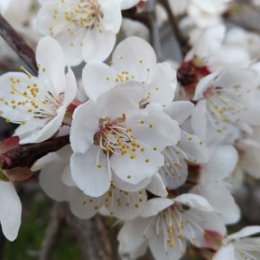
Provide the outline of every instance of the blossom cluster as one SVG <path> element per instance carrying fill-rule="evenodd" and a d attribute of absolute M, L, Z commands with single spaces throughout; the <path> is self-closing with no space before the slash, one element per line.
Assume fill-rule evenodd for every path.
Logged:
<path fill-rule="evenodd" d="M 73 214 L 82 219 L 88 219 L 98 214 L 119 219 L 122 226 L 118 235 L 119 252 L 123 259 L 136 259 L 144 254 L 148 247 L 156 260 L 179 260 L 191 245 L 201 253 L 207 251 L 208 260 L 254 260 L 260 258 L 260 238 L 250 237 L 260 232 L 260 226 L 248 226 L 231 235 L 227 228 L 241 220 L 241 211 L 233 195 L 248 175 L 260 180 L 259 160 L 260 142 L 260 64 L 257 60 L 260 56 L 259 47 L 260 37 L 235 27 L 227 30 L 221 15 L 228 10 L 232 1 L 194 0 L 169 0 L 173 13 L 177 15 L 185 13 L 184 29 L 190 36 L 190 47 L 181 62 L 158 61 L 154 48 L 144 39 L 133 35 L 116 42 L 122 23 L 122 10 L 133 8 L 142 10 L 144 4 L 137 0 L 40 0 L 36 9 L 27 7 L 16 17 L 15 0 L 0 1 L 0 11 L 22 35 L 38 31 L 31 40 L 36 44 L 37 75 L 33 75 L 25 69 L 21 72 L 8 72 L 0 76 L 0 115 L 8 121 L 19 125 L 12 137 L 5 140 L 0 144 L 1 153 L 0 190 L 1 197 L 0 220 L 4 235 L 11 241 L 17 237 L 21 221 L 22 206 L 14 187 L 15 182 L 30 178 L 34 172 L 40 172 L 38 179 L 41 187 L 49 197 L 59 202 L 67 202 Z M 69 142 L 58 149 L 36 159 L 30 167 L 10 167 L 11 154 L 21 147 L 26 147 L 69 135 Z M 37 11 L 31 21 L 22 29 L 20 20 L 28 19 L 28 13 Z M 143 35 L 143 26 L 140 30 L 139 35 Z M 33 3 L 27 0 L 29 7 Z"/>

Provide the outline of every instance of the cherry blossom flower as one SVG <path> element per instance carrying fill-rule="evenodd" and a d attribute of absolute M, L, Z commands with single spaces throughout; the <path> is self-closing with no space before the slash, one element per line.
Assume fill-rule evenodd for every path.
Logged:
<path fill-rule="evenodd" d="M 136 37 L 129 37 L 120 43 L 116 48 L 112 56 L 111 66 L 98 62 L 89 62 L 86 66 L 83 71 L 82 77 L 85 90 L 90 99 L 96 99 L 99 95 L 112 88 L 120 84 L 133 81 L 141 83 L 146 90 L 143 99 L 143 103 L 156 102 L 164 105 L 170 103 L 173 99 L 176 86 L 176 72 L 168 62 L 158 63 L 156 61 L 156 55 L 152 47 L 147 42 L 140 38 Z"/>
<path fill-rule="evenodd" d="M 246 48 L 240 45 L 235 45 L 230 42 L 226 41 L 226 37 L 229 35 L 224 25 L 220 24 L 221 25 L 214 26 L 200 32 L 197 36 L 193 47 L 185 57 L 185 62 L 195 59 L 201 63 L 200 67 L 201 66 L 207 66 L 209 70 L 213 72 L 218 70 L 227 68 L 231 66 L 234 67 L 248 67 L 250 63 L 250 57 L 249 53 Z"/>
<path fill-rule="evenodd" d="M 172 199 L 168 199 L 158 198 L 149 200 L 145 208 L 142 213 L 142 217 L 126 222 L 120 231 L 118 236 L 119 246 L 119 251 L 121 255 L 130 255 L 133 259 L 144 254 L 148 245 L 153 255 L 156 260 L 163 260 L 180 259 L 186 251 L 188 242 L 199 248 L 207 247 L 204 237 L 204 233 L 209 229 L 223 235 L 225 234 L 225 227 L 221 219 L 213 212 L 211 207 L 207 201 L 201 196 L 190 194 L 184 194 Z"/>
<path fill-rule="evenodd" d="M 249 236 L 255 235 L 260 232 L 260 226 L 249 226 L 242 229 L 238 232 L 226 237 L 223 242 L 223 245 L 214 256 L 212 260 L 220 260 L 224 259 L 235 260 L 243 260 L 245 259 L 250 260 L 254 260 L 259 259 L 260 255 L 260 238 L 258 237 L 251 237 Z"/>
<path fill-rule="evenodd" d="M 221 216 L 227 224 L 232 224 L 237 222 L 240 218 L 240 210 L 233 197 L 231 194 L 232 188 L 228 180 L 230 177 L 236 166 L 238 161 L 238 155 L 236 150 L 231 146 L 224 146 L 212 147 L 210 150 L 210 159 L 207 163 L 200 166 L 200 176 L 199 183 L 190 191 L 205 197 L 208 201 L 216 210 Z"/>
<path fill-rule="evenodd" d="M 71 167 L 73 180 L 82 191 L 89 196 L 98 197 L 108 191 L 111 185 L 111 178 L 113 173 L 124 182 L 135 185 L 156 174 L 159 167 L 163 165 L 164 161 L 161 151 L 168 145 L 175 145 L 180 137 L 180 130 L 177 122 L 173 120 L 161 110 L 146 108 L 148 109 L 139 109 L 139 103 L 143 96 L 144 92 L 139 83 L 126 83 L 118 87 L 113 88 L 100 96 L 94 101 L 90 101 L 78 107 L 74 112 L 70 137 L 73 153 L 71 160 Z"/>
<path fill-rule="evenodd" d="M 38 14 L 38 28 L 41 33 L 45 35 L 49 35 L 55 37 L 59 42 L 63 48 L 67 59 L 67 63 L 71 65 L 77 65 L 83 61 L 96 60 L 105 60 L 111 52 L 115 44 L 117 34 L 120 28 L 122 19 L 120 5 L 126 1 L 112 0 L 89 0 L 85 1 L 77 0 L 56 0 L 52 1 L 40 0 L 42 6 Z M 129 5 L 134 1 L 128 1 Z"/>
<path fill-rule="evenodd" d="M 0 97 L 0 110 L 1 116 L 5 118 L 9 122 L 20 124 L 19 128 L 15 131 L 20 138 L 20 143 L 34 143 L 41 142 L 53 136 L 59 129 L 63 122 L 67 107 L 73 100 L 76 94 L 76 81 L 73 73 L 70 69 L 65 75 L 65 64 L 64 55 L 61 48 L 55 40 L 49 37 L 45 37 L 39 42 L 36 53 L 36 58 L 39 68 L 39 73 L 38 77 L 33 76 L 27 72 L 10 72 L 5 74 L 0 77 L 0 84 L 2 89 Z"/>
<path fill-rule="evenodd" d="M 208 143 L 217 143 L 225 140 L 231 143 L 238 138 L 241 131 L 252 132 L 251 125 L 259 125 L 259 117 L 258 115 L 260 110 L 258 105 L 259 91 L 257 87 L 257 75 L 253 70 L 243 69 L 229 69 L 224 71 L 211 74 L 205 77 L 201 80 L 196 88 L 195 96 L 193 98 L 197 103 L 193 112 L 191 123 L 196 134 Z"/>

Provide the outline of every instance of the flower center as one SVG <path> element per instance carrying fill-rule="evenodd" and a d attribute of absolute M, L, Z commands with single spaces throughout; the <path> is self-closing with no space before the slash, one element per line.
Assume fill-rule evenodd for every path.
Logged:
<path fill-rule="evenodd" d="M 15 96 L 13 100 L 8 100 L 4 98 L 0 98 L 0 102 L 2 102 L 5 106 L 9 107 L 15 111 L 16 110 L 22 111 L 32 115 L 33 118 L 46 120 L 48 121 L 55 117 L 57 113 L 57 109 L 62 105 L 64 98 L 64 93 L 60 93 L 57 97 L 50 91 L 46 90 L 46 86 L 38 85 L 35 81 L 30 84 L 26 84 L 18 78 L 10 77 L 10 94 Z M 26 124 L 26 121 L 12 121 L 13 123 L 22 124 Z M 0 110 L 0 114 L 4 114 L 2 110 Z M 11 121 L 7 118 L 6 119 L 7 121 Z"/>
<path fill-rule="evenodd" d="M 102 12 L 101 7 L 97 0 L 80 0 L 78 4 L 72 6 L 74 7 L 69 7 L 64 11 L 65 19 L 70 22 L 74 23 L 77 26 L 85 28 L 92 29 L 95 27 L 100 29 L 101 31 L 102 29 L 101 22 L 103 17 L 103 13 Z"/>
<path fill-rule="evenodd" d="M 95 134 L 94 139 L 94 144 L 99 145 L 103 152 L 110 155 L 114 154 L 122 156 L 126 154 L 132 159 L 136 158 L 136 152 L 140 147 L 136 140 L 132 134 L 132 129 L 126 127 L 125 122 L 126 117 L 124 113 L 122 116 L 112 120 L 109 118 L 101 118 L 99 122 L 99 131 Z"/>

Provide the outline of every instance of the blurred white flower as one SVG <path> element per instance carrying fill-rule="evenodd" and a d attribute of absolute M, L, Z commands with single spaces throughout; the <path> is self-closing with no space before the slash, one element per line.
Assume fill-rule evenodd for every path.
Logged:
<path fill-rule="evenodd" d="M 177 14 L 182 14 L 187 11 L 189 17 L 197 26 L 202 27 L 210 27 L 210 26 L 218 24 L 221 20 L 221 14 L 225 12 L 228 8 L 229 4 L 232 0 L 169 0 L 173 12 Z"/>
<path fill-rule="evenodd" d="M 135 191 L 123 191 L 113 185 L 102 197 L 92 197 L 85 195 L 82 191 L 78 189 L 72 178 L 69 166 L 69 160 L 72 153 L 70 146 L 67 146 L 54 153 L 51 153 L 39 160 L 34 166 L 34 170 L 41 170 L 39 181 L 42 188 L 48 196 L 55 200 L 60 202 L 64 201 L 68 201 L 73 214 L 80 218 L 86 219 L 93 217 L 97 212 L 107 215 L 119 218 L 121 220 L 129 220 L 139 216 L 147 200 L 146 190 L 142 188 L 139 191 L 137 186 Z M 163 185 L 161 184 L 159 179 L 155 177 L 150 184 L 146 185 L 146 189 L 157 195 L 167 195 L 163 189 Z"/>
<path fill-rule="evenodd" d="M 148 245 L 156 260 L 163 260 L 180 259 L 186 251 L 188 242 L 199 248 L 206 248 L 207 246 L 204 236 L 208 229 L 222 235 L 226 232 L 224 224 L 221 219 L 212 210 L 212 208 L 204 198 L 198 195 L 192 194 L 184 194 L 172 199 L 168 199 L 158 198 L 149 200 L 140 217 L 130 221 L 126 222 L 120 231 L 118 236 L 119 246 L 119 251 L 121 255 L 129 255 L 133 258 L 138 257 L 145 253 Z"/>
<path fill-rule="evenodd" d="M 223 242 L 223 246 L 219 249 L 215 255 L 214 255 L 212 260 L 221 260 L 225 259 L 232 260 L 244 259 L 251 260 L 255 260 L 259 259 L 260 255 L 260 238 L 256 237 L 250 238 L 250 236 L 260 233 L 260 226 L 249 226 L 242 229 L 238 232 L 226 237 Z"/>
<path fill-rule="evenodd" d="M 225 71 L 213 73 L 201 79 L 198 85 L 197 85 L 195 94 L 193 98 L 197 103 L 193 112 L 191 122 L 193 129 L 198 136 L 205 140 L 207 144 L 221 142 L 225 140 L 229 143 L 232 143 L 238 138 L 241 131 L 252 132 L 251 126 L 255 125 L 259 125 L 260 121 L 259 115 L 260 109 L 258 100 L 260 92 L 257 86 L 257 75 L 253 70 L 243 69 L 226 69 Z"/>
<path fill-rule="evenodd" d="M 52 1 L 40 0 L 42 6 L 38 14 L 38 21 L 37 25 L 40 32 L 45 35 L 49 35 L 55 37 L 59 42 L 63 48 L 66 55 L 66 60 L 69 65 L 77 65 L 83 61 L 96 60 L 105 60 L 110 54 L 115 44 L 117 34 L 121 26 L 122 18 L 120 6 L 121 2 L 118 0 L 90 0 L 86 1 L 76 0 L 56 0 Z"/>

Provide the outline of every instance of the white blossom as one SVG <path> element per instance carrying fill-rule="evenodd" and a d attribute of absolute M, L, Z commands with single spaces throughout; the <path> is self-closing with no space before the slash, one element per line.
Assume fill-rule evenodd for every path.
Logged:
<path fill-rule="evenodd" d="M 163 198 L 152 199 L 148 201 L 146 206 L 142 213 L 142 217 L 126 222 L 120 231 L 118 236 L 119 246 L 119 251 L 121 255 L 129 255 L 134 258 L 143 255 L 148 245 L 156 260 L 163 260 L 180 259 L 186 251 L 188 242 L 199 248 L 207 247 L 204 236 L 205 232 L 209 229 L 223 235 L 225 234 L 225 227 L 221 219 L 213 212 L 211 207 L 203 197 L 191 194 L 184 194 L 172 199 L 161 199 Z"/>
<path fill-rule="evenodd" d="M 241 131 L 252 132 L 251 125 L 259 125 L 259 102 L 257 101 L 260 93 L 257 87 L 257 75 L 253 70 L 243 69 L 229 69 L 224 71 L 211 74 L 202 79 L 197 86 L 193 100 L 197 102 L 192 117 L 191 124 L 196 134 L 208 143 L 217 143 L 225 140 L 231 143 L 238 138 Z"/>
<path fill-rule="evenodd" d="M 111 52 L 115 44 L 116 39 L 116 35 L 120 29 L 122 18 L 120 6 L 122 1 L 116 0 L 89 0 L 85 1 L 77 0 L 57 0 L 51 1 L 41 0 L 40 2 L 42 6 L 38 14 L 38 21 L 37 25 L 40 32 L 45 35 L 49 35 L 55 37 L 59 42 L 63 48 L 67 59 L 67 63 L 71 65 L 77 65 L 83 61 L 96 60 L 105 60 Z"/>
<path fill-rule="evenodd" d="M 255 235 L 260 232 L 260 226 L 249 226 L 242 229 L 238 232 L 226 237 L 223 242 L 223 245 L 213 257 L 213 260 L 220 260 L 224 259 L 235 260 L 254 260 L 259 259 L 260 255 L 260 238 L 258 237 L 251 237 L 249 236 Z"/>
<path fill-rule="evenodd" d="M 73 116 L 72 127 L 70 136 L 73 153 L 71 160 L 71 167 L 73 179 L 79 188 L 86 194 L 90 196 L 97 197 L 102 195 L 109 190 L 113 173 L 124 182 L 136 185 L 148 178 L 152 177 L 164 162 L 161 152 L 167 145 L 175 145 L 180 137 L 180 130 L 177 122 L 173 120 L 160 110 L 152 109 L 139 109 L 139 103 L 145 93 L 138 83 L 125 83 L 124 85 L 111 89 L 100 96 L 94 101 L 89 101 L 76 109 Z"/>
<path fill-rule="evenodd" d="M 41 142 L 53 136 L 59 129 L 63 122 L 67 107 L 73 100 L 76 95 L 76 81 L 73 73 L 70 69 L 65 75 L 65 62 L 62 50 L 56 41 L 50 37 L 46 37 L 39 42 L 36 53 L 36 58 L 39 68 L 38 77 L 33 76 L 27 72 L 10 72 L 5 74 L 0 77 L 1 90 L 0 99 L 0 112 L 2 117 L 6 118 L 7 121 L 20 124 L 19 128 L 15 131 L 20 138 L 20 143 L 34 143 Z"/>

